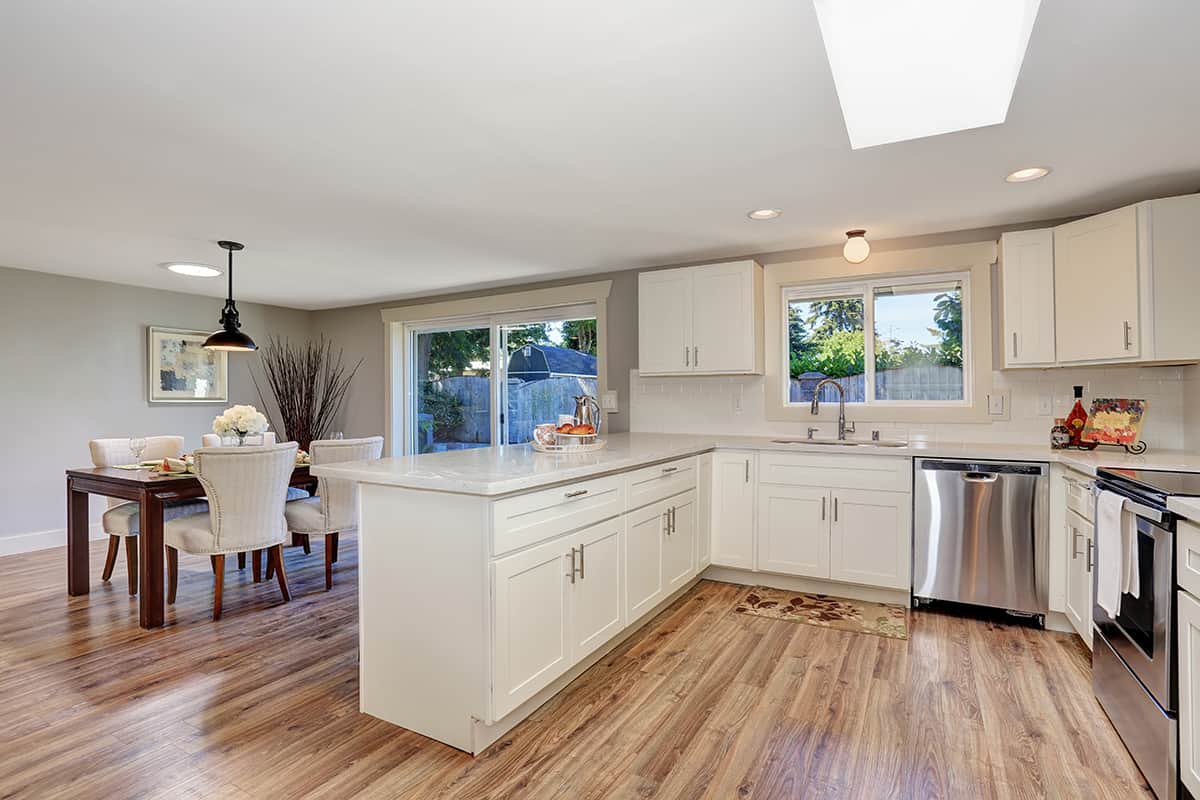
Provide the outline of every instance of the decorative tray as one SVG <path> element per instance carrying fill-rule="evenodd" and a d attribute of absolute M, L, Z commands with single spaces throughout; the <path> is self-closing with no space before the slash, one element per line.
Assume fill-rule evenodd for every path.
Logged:
<path fill-rule="evenodd" d="M 543 444 L 534 439 L 530 443 L 535 450 L 545 453 L 568 454 L 593 452 L 606 448 L 607 440 L 597 438 L 594 434 L 577 436 L 573 435 L 559 434 L 556 437 L 556 444 L 550 445 Z M 588 442 L 572 441 L 585 439 L 592 440 Z"/>

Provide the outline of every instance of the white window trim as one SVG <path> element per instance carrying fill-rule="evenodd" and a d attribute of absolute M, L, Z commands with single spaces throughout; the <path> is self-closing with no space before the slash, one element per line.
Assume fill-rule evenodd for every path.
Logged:
<path fill-rule="evenodd" d="M 786 287 L 781 293 L 781 317 L 785 322 L 782 332 L 784 342 L 790 340 L 787 324 L 789 303 L 798 300 L 810 300 L 842 295 L 863 297 L 864 319 L 864 402 L 846 402 L 847 407 L 871 408 L 875 407 L 912 408 L 970 408 L 972 404 L 974 367 L 972 339 L 971 276 L 969 271 L 957 272 L 935 272 L 903 276 L 881 275 L 851 282 L 826 283 L 822 282 Z M 874 365 L 875 337 L 866 333 L 874 331 L 874 292 L 879 287 L 902 286 L 929 286 L 959 281 L 963 303 L 963 400 L 923 401 L 885 400 L 875 399 L 875 372 Z M 789 380 L 780 382 L 781 400 L 785 407 L 809 407 L 809 403 L 794 403 L 790 401 L 790 346 L 781 346 L 782 374 L 788 375 Z"/>
<path fill-rule="evenodd" d="M 904 406 L 895 402 L 847 405 L 847 419 L 863 422 L 889 422 L 922 425 L 949 423 L 987 423 L 998 418 L 987 415 L 987 396 L 992 390 L 993 346 L 992 335 L 992 272 L 998 248 L 995 240 L 924 248 L 876 251 L 864 262 L 853 266 L 839 256 L 769 264 L 764 267 L 764 343 L 767 371 L 764 380 L 764 411 L 768 421 L 807 424 L 832 421 L 837 415 L 836 404 L 821 404 L 820 415 L 814 418 L 807 407 L 783 402 L 782 385 L 790 376 L 782 351 L 786 344 L 786 314 L 781 292 L 796 287 L 853 282 L 868 279 L 894 280 L 908 276 L 940 277 L 948 273 L 970 273 L 969 309 L 972 381 L 970 406 Z"/>
<path fill-rule="evenodd" d="M 408 385 L 409 361 L 413 356 L 411 338 L 414 332 L 451 327 L 482 327 L 528 321 L 531 315 L 544 312 L 554 316 L 559 313 L 574 314 L 585 308 L 594 308 L 597 331 L 597 354 L 598 390 L 601 395 L 607 388 L 607 302 L 611 289 L 611 280 L 388 308 L 381 311 L 385 340 L 385 454 L 395 457 L 405 456 L 415 434 L 407 414 L 414 387 Z M 492 406 L 492 431 L 496 430 L 499 401 L 498 390 L 493 389 Z M 495 353 L 498 346 L 493 326 L 491 349 Z"/>

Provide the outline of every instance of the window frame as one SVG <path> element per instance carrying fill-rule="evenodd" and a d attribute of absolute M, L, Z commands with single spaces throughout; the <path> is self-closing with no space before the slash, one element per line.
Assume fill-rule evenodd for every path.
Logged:
<path fill-rule="evenodd" d="M 790 401 L 791 376 L 790 372 L 789 307 L 792 302 L 802 302 L 841 296 L 863 298 L 864 362 L 864 401 L 847 401 L 845 406 L 855 408 L 909 408 L 926 409 L 973 408 L 975 369 L 972 329 L 973 314 L 970 270 L 959 271 L 935 271 L 902 275 L 879 274 L 852 281 L 818 282 L 789 285 L 782 288 L 780 310 L 781 327 L 780 399 L 784 409 L 794 409 L 810 404 Z M 962 300 L 963 396 L 961 400 L 880 400 L 875 398 L 875 291 L 881 287 L 944 285 L 958 281 Z"/>

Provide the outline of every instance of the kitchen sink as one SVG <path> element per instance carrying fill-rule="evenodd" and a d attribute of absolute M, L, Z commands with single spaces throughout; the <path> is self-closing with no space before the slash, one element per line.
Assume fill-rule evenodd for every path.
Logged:
<path fill-rule="evenodd" d="M 775 439 L 771 442 L 782 444 L 815 445 L 846 447 L 860 446 L 883 447 L 906 447 L 909 443 L 903 441 L 881 440 L 870 441 L 850 440 L 808 439 Z"/>

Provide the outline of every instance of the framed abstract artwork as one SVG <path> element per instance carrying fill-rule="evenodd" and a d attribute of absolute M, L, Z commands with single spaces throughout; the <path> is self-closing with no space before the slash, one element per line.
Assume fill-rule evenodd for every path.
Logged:
<path fill-rule="evenodd" d="M 226 352 L 206 350 L 201 346 L 211 333 L 160 327 L 148 327 L 148 399 L 150 403 L 223 403 L 228 401 L 228 356 Z"/>
<path fill-rule="evenodd" d="M 1124 445 L 1130 446 L 1138 443 L 1148 402 L 1142 399 L 1098 398 L 1093 401 L 1091 412 L 1081 437 L 1084 442 L 1095 442 L 1101 444 Z"/>

